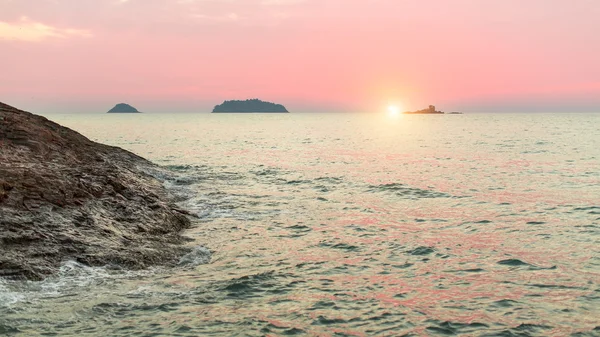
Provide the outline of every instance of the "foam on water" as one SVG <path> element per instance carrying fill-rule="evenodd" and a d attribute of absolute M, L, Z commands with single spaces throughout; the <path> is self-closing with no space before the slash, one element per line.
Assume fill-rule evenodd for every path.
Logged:
<path fill-rule="evenodd" d="M 180 266 L 193 267 L 209 263 L 211 259 L 211 252 L 206 248 L 201 246 L 197 246 L 189 253 L 183 256 L 180 260 L 178 264 Z"/>
<path fill-rule="evenodd" d="M 0 307 L 4 306 L 5 307 L 9 307 L 16 303 L 21 302 L 27 297 L 20 291 L 15 291 L 11 289 L 10 281 L 7 281 L 0 278 Z"/>
<path fill-rule="evenodd" d="M 161 268 L 152 268 L 145 270 L 134 271 L 117 268 L 111 266 L 99 267 L 92 267 L 81 264 L 75 261 L 65 261 L 60 267 L 58 273 L 41 281 L 6 280 L 0 279 L 0 306 L 14 306 L 15 303 L 24 302 L 29 302 L 37 300 L 63 296 L 99 286 L 105 286 L 119 280 L 143 278 L 161 271 Z"/>
<path fill-rule="evenodd" d="M 28 302 L 55 297 L 68 296 L 79 293 L 85 289 L 93 289 L 99 287 L 106 288 L 119 283 L 124 280 L 133 280 L 146 278 L 155 275 L 169 272 L 169 268 L 159 267 L 154 267 L 144 270 L 133 271 L 114 266 L 92 267 L 84 265 L 75 261 L 65 261 L 60 267 L 57 274 L 40 281 L 5 280 L 0 278 L 0 307 L 12 307 L 21 302 Z M 191 252 L 183 256 L 178 264 L 182 267 L 194 267 L 211 262 L 211 253 L 206 247 L 198 246 L 193 248 Z"/>

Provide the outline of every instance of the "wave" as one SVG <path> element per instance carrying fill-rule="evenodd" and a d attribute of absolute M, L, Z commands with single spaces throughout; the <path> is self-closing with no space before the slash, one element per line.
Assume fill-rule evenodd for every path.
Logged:
<path fill-rule="evenodd" d="M 21 302 L 29 302 L 44 298 L 55 298 L 83 292 L 82 289 L 90 289 L 102 286 L 109 286 L 120 281 L 138 279 L 161 273 L 172 273 L 173 268 L 163 267 L 153 267 L 142 270 L 129 270 L 116 266 L 110 265 L 98 267 L 92 267 L 73 261 L 65 261 L 60 267 L 58 273 L 41 281 L 8 280 L 0 278 L 0 308 L 8 307 Z M 181 258 L 177 268 L 187 268 L 209 263 L 212 256 L 211 251 L 202 246 L 196 246 L 192 251 Z"/>
<path fill-rule="evenodd" d="M 371 185 L 367 188 L 369 192 L 380 192 L 393 193 L 398 196 L 404 198 L 410 199 L 433 198 L 453 198 L 450 194 L 445 193 L 431 190 L 427 190 L 408 186 L 400 183 L 391 183 L 387 184 L 375 185 Z"/>

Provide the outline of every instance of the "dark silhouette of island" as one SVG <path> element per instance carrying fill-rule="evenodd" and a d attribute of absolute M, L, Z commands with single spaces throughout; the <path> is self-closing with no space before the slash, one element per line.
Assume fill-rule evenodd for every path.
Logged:
<path fill-rule="evenodd" d="M 118 104 L 110 110 L 109 109 L 108 113 L 140 113 L 137 109 L 132 106 L 128 104 L 122 103 L 120 103 Z"/>
<path fill-rule="evenodd" d="M 430 106 L 426 109 L 424 109 L 416 111 L 409 111 L 403 113 L 407 114 L 443 114 L 445 113 L 441 111 L 437 111 L 434 105 L 428 105 Z"/>
<path fill-rule="evenodd" d="M 269 102 L 262 101 L 258 99 L 249 99 L 247 100 L 234 100 L 224 101 L 222 104 L 215 106 L 212 112 L 215 113 L 288 113 L 289 111 L 282 105 Z"/>

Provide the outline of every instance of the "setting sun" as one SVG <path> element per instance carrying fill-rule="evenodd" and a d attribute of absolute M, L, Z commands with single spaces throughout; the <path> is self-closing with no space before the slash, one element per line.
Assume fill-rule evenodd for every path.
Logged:
<path fill-rule="evenodd" d="M 393 116 L 397 116 L 400 112 L 400 108 L 396 105 L 391 105 L 387 107 L 389 115 Z"/>

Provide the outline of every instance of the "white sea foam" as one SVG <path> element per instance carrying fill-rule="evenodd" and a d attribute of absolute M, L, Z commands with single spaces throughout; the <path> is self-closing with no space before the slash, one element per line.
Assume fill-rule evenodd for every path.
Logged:
<path fill-rule="evenodd" d="M 29 301 L 35 301 L 36 299 L 58 297 L 71 293 L 76 293 L 81 291 L 81 289 L 90 288 L 112 283 L 119 280 L 145 277 L 157 273 L 159 269 L 155 268 L 139 271 L 131 271 L 106 267 L 90 267 L 74 261 L 66 261 L 61 265 L 57 274 L 40 281 L 4 280 L 0 278 L 0 307 L 7 307 L 18 302 Z"/>
<path fill-rule="evenodd" d="M 202 246 L 197 246 L 189 253 L 185 255 L 180 259 L 179 264 L 181 266 L 191 266 L 191 267 L 209 263 L 211 259 L 212 254 L 211 254 L 210 250 Z"/>
<path fill-rule="evenodd" d="M 16 303 L 21 302 L 25 298 L 24 294 L 18 291 L 13 291 L 10 286 L 8 281 L 0 279 L 0 307 L 8 307 Z"/>

